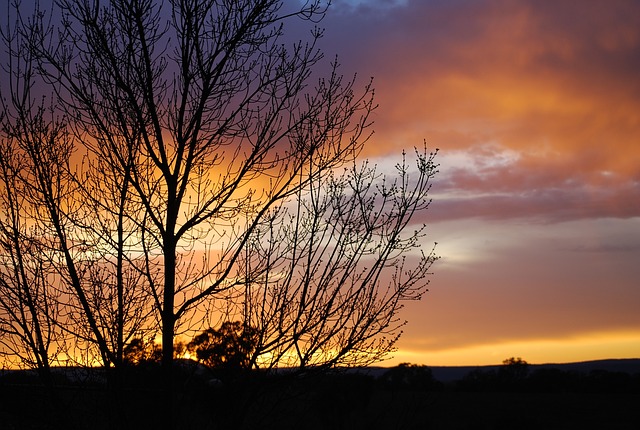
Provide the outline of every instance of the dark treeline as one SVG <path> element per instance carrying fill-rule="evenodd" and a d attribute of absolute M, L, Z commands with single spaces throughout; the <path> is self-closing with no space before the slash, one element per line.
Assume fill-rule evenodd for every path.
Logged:
<path fill-rule="evenodd" d="M 589 392 L 598 393 L 608 392 L 623 393 L 640 393 L 640 373 L 631 373 L 601 369 L 593 369 L 582 371 L 570 369 L 564 369 L 560 366 L 531 366 L 524 361 L 517 359 L 510 359 L 497 369 L 486 369 L 478 368 L 471 371 L 466 376 L 452 384 L 452 389 L 459 391 L 486 392 L 496 391 L 513 392 L 544 392 L 567 393 L 576 392 L 585 393 Z"/>
<path fill-rule="evenodd" d="M 534 366 L 519 358 L 511 358 L 504 361 L 502 366 L 488 367 L 478 367 L 470 371 L 460 378 L 450 381 L 442 381 L 437 378 L 429 367 L 409 364 L 405 363 L 387 370 L 374 380 L 377 387 L 381 389 L 464 392 L 503 392 L 558 393 L 640 393 L 640 373 L 619 371 L 596 368 L 585 370 L 564 369 L 562 365 L 554 366 Z"/>

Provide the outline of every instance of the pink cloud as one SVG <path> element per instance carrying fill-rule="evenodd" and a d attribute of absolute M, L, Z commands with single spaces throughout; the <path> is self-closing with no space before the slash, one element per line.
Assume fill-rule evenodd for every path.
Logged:
<path fill-rule="evenodd" d="M 327 18 L 327 50 L 337 50 L 347 70 L 358 70 L 375 76 L 380 107 L 375 116 L 376 134 L 368 146 L 365 154 L 398 156 L 400 149 L 420 145 L 423 139 L 441 150 L 442 158 L 465 152 L 470 160 L 486 159 L 508 150 L 518 155 L 517 160 L 502 165 L 443 165 L 434 192 L 439 194 L 464 193 L 464 197 L 449 197 L 435 201 L 432 214 L 444 219 L 462 217 L 547 217 L 552 220 L 607 216 L 620 217 L 639 216 L 640 140 L 640 80 L 636 79 L 640 64 L 640 3 L 631 1 L 538 2 L 534 1 L 490 0 L 465 2 L 414 1 L 392 8 L 363 7 L 339 9 Z M 494 154 L 481 154 L 488 148 L 498 148 Z"/>

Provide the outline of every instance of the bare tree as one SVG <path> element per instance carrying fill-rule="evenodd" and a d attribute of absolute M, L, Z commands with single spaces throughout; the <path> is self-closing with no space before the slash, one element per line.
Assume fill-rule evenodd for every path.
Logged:
<path fill-rule="evenodd" d="M 66 0 L 60 2 L 65 24 L 58 34 L 38 20 L 25 31 L 40 34 L 40 41 L 31 46 L 41 60 L 40 71 L 61 97 L 78 143 L 82 142 L 96 158 L 101 157 L 129 176 L 135 199 L 145 209 L 143 220 L 136 219 L 141 244 L 148 256 L 146 274 L 162 320 L 163 344 L 170 350 L 177 322 L 206 299 L 244 281 L 236 279 L 237 261 L 245 244 L 270 209 L 305 186 L 311 178 L 354 159 L 361 147 L 372 106 L 370 87 L 355 97 L 353 81 L 345 81 L 335 72 L 310 87 L 311 68 L 323 58 L 314 45 L 320 33 L 316 31 L 310 44 L 295 43 L 290 49 L 281 43 L 284 16 L 279 15 L 281 1 L 211 2 L 170 2 L 171 10 L 161 10 L 151 1 L 114 1 L 106 5 Z M 318 1 L 293 14 L 313 20 L 321 11 Z M 198 250 L 203 257 L 197 264 L 188 257 Z M 241 229 L 236 219 L 241 214 L 246 221 Z"/>
<path fill-rule="evenodd" d="M 62 339 L 54 323 L 58 315 L 56 295 L 50 285 L 52 272 L 50 265 L 44 256 L 44 249 L 37 236 L 37 229 L 25 217 L 25 213 L 31 213 L 30 203 L 26 199 L 24 185 L 21 180 L 23 165 L 17 158 L 18 153 L 13 146 L 14 141 L 8 137 L 4 127 L 0 141 L 0 185 L 2 191 L 0 197 L 0 245 L 2 249 L 0 256 L 0 343 L 2 347 L 2 353 L 7 359 L 6 365 L 38 369 L 44 382 L 49 383 L 51 377 L 50 370 L 52 358 L 56 352 L 49 349 Z"/>
<path fill-rule="evenodd" d="M 396 166 L 399 175 L 390 182 L 367 163 L 347 169 L 340 175 L 328 171 L 311 179 L 305 188 L 300 189 L 289 207 L 280 207 L 263 218 L 263 228 L 255 230 L 242 258 L 245 280 L 242 291 L 237 291 L 235 300 L 228 300 L 229 314 L 241 315 L 247 326 L 260 328 L 260 342 L 254 353 L 254 365 L 268 367 L 283 365 L 304 368 L 334 366 L 364 366 L 380 360 L 393 350 L 405 322 L 397 318 L 404 300 L 418 300 L 426 290 L 428 270 L 436 259 L 432 248 L 426 253 L 421 249 L 426 225 L 411 228 L 411 220 L 416 213 L 426 210 L 432 201 L 427 196 L 437 167 L 434 162 L 435 153 L 416 152 L 414 168 L 405 160 Z"/>
<path fill-rule="evenodd" d="M 47 110 L 44 102 L 36 100 L 32 92 L 34 75 L 34 57 L 15 27 L 7 26 L 0 30 L 0 35 L 9 60 L 2 64 L 3 84 L 0 88 L 0 244 L 2 251 L 0 258 L 0 342 L 3 354 L 13 366 L 37 368 L 45 384 L 51 382 L 50 366 L 64 346 L 64 337 L 60 326 L 56 323 L 60 315 L 59 301 L 60 293 L 52 284 L 59 281 L 57 269 L 52 261 L 47 227 L 43 219 L 47 210 L 45 202 L 39 198 L 37 183 L 38 177 L 48 176 L 47 187 L 53 197 L 62 179 L 58 163 L 60 158 L 43 156 L 40 164 L 28 155 L 43 142 L 55 142 L 60 139 L 58 152 L 68 149 L 62 140 L 62 131 L 60 127 L 46 118 Z"/>
<path fill-rule="evenodd" d="M 53 332 L 57 333 L 55 349 L 57 363 L 68 362 L 94 365 L 99 363 L 107 367 L 121 363 L 124 345 L 143 326 L 149 315 L 149 307 L 144 304 L 149 295 L 137 286 L 143 274 L 132 262 L 146 259 L 127 253 L 140 242 L 125 233 L 130 218 L 122 214 L 136 209 L 127 197 L 129 186 L 127 174 L 113 169 L 116 165 L 85 157 L 79 163 L 69 117 L 57 107 L 56 95 L 45 96 L 47 87 L 38 81 L 37 41 L 41 34 L 31 26 L 44 16 L 39 11 L 25 22 L 17 2 L 11 20 L 2 30 L 2 41 L 9 60 L 2 65 L 5 79 L 0 94 L 2 104 L 0 162 L 4 192 L 2 203 L 2 223 L 4 272 L 0 287 L 3 291 L 0 304 L 5 312 L 6 327 L 22 326 L 24 334 L 12 329 L 10 333 L 29 341 L 28 351 L 47 367 Z M 16 312 L 18 304 L 28 307 L 30 313 Z M 31 322 L 29 328 L 24 320 L 28 315 Z M 46 327 L 48 335 L 40 333 Z"/>
<path fill-rule="evenodd" d="M 396 180 L 383 180 L 372 168 L 355 164 L 369 133 L 370 115 L 375 108 L 370 81 L 357 91 L 355 79 L 343 79 L 336 61 L 328 64 L 328 74 L 316 79 L 311 73 L 327 64 L 316 45 L 323 32 L 314 27 L 307 42 L 289 42 L 285 37 L 285 25 L 296 17 L 314 24 L 324 16 L 327 1 L 311 0 L 293 11 L 278 0 L 171 0 L 161 3 L 150 0 L 57 0 L 57 24 L 51 25 L 50 15 L 37 11 L 31 19 L 19 21 L 19 30 L 35 60 L 38 84 L 54 95 L 53 117 L 69 148 L 83 148 L 81 162 L 68 152 L 64 195 L 48 190 L 45 175 L 37 180 L 59 259 L 71 309 L 67 318 L 81 318 L 88 332 L 80 337 L 98 348 L 103 365 L 122 363 L 124 347 L 139 331 L 156 327 L 148 320 L 150 308 L 159 325 L 166 381 L 170 389 L 174 336 L 239 319 L 260 333 L 250 361 L 253 366 L 297 365 L 303 368 L 342 365 L 362 365 L 382 358 L 393 348 L 403 323 L 396 318 L 403 300 L 419 298 L 426 288 L 425 279 L 434 256 L 420 253 L 423 228 L 405 236 L 413 214 L 428 208 L 429 181 L 436 172 L 432 153 L 418 151 L 415 169 L 401 162 Z M 56 145 L 39 147 L 28 154 L 35 163 Z M 65 166 L 55 151 L 56 165 Z M 133 297 L 138 307 L 126 306 Z"/>

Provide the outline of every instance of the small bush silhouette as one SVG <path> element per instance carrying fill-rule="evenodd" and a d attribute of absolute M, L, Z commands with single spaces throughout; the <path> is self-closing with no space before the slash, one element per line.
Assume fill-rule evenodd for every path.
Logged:
<path fill-rule="evenodd" d="M 441 384 L 435 379 L 430 368 L 424 365 L 419 365 L 407 363 L 402 363 L 397 366 L 388 370 L 382 375 L 380 380 L 385 387 L 396 389 L 425 390 L 431 390 L 440 388 Z"/>

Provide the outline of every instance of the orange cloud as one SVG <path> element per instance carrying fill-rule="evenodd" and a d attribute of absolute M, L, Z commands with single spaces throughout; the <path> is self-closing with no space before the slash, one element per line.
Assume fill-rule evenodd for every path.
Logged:
<path fill-rule="evenodd" d="M 640 216 L 640 187 L 640 145 L 640 80 L 636 79 L 640 64 L 640 3 L 631 1 L 538 2 L 534 1 L 491 0 L 467 2 L 411 2 L 390 9 L 352 8 L 328 17 L 328 49 L 337 49 L 346 67 L 375 75 L 380 107 L 375 117 L 376 134 L 365 151 L 369 156 L 397 155 L 401 149 L 421 144 L 423 139 L 442 150 L 442 179 L 434 191 L 448 193 L 458 190 L 465 197 L 448 199 L 441 206 L 442 215 L 502 217 L 549 214 L 550 218 L 614 216 Z M 448 156 L 465 153 L 469 159 L 486 157 L 485 149 L 490 147 L 496 157 L 511 150 L 520 156 L 508 164 L 488 166 L 448 164 Z"/>

